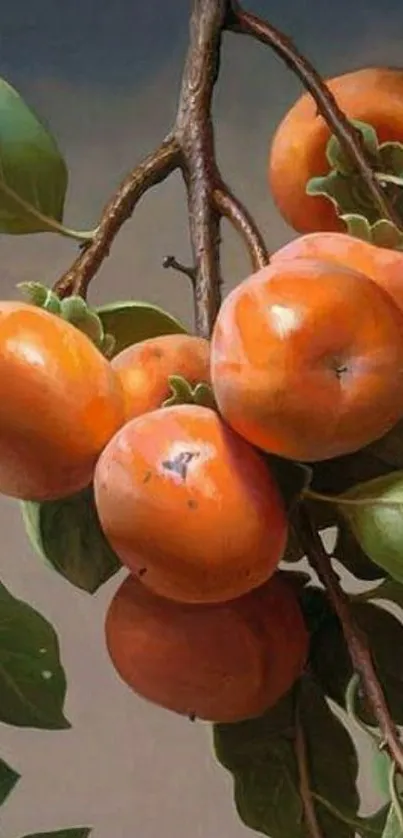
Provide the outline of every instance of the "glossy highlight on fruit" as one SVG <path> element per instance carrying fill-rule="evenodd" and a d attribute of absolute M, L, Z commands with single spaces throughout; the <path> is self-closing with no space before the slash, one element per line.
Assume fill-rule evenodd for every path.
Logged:
<path fill-rule="evenodd" d="M 126 420 L 134 418 L 162 406 L 163 402 L 172 395 L 168 379 L 172 375 L 183 376 L 193 387 L 202 382 L 209 383 L 210 378 L 209 341 L 193 335 L 179 334 L 170 334 L 144 340 L 125 349 L 112 360 L 111 365 L 119 377 L 124 391 L 126 408 Z"/>
<path fill-rule="evenodd" d="M 316 232 L 297 237 L 272 254 L 271 259 L 272 264 L 282 261 L 298 258 L 318 259 L 342 265 L 365 274 L 373 280 L 389 294 L 403 312 L 403 252 L 378 246 L 344 233 L 330 232 Z"/>
<path fill-rule="evenodd" d="M 120 383 L 107 361 L 87 336 L 63 319 L 32 305 L 13 301 L 1 301 L 0 306 L 0 493 L 20 499 L 38 501 L 61 498 L 80 490 L 90 483 L 97 458 L 105 445 L 124 421 L 123 397 Z"/>
<path fill-rule="evenodd" d="M 259 715 L 277 702 L 292 686 L 302 672 L 308 653 L 308 634 L 297 598 L 291 586 L 277 574 L 262 587 L 242 597 L 224 604 L 194 606 L 170 601 L 155 595 L 144 587 L 140 581 L 129 575 L 116 592 L 109 607 L 105 625 L 107 648 L 113 664 L 121 678 L 135 693 L 164 708 L 183 715 L 216 722 L 233 722 Z"/>
<path fill-rule="evenodd" d="M 284 552 L 288 527 L 282 499 L 274 479 L 260 455 L 222 421 L 216 412 L 208 408 L 194 405 L 179 405 L 151 412 L 127 423 L 106 446 L 97 463 L 94 481 L 95 499 L 101 526 L 112 548 L 133 573 L 140 575 L 143 583 L 158 594 L 174 600 L 196 603 L 225 601 L 241 595 L 265 582 L 274 572 Z"/>
<path fill-rule="evenodd" d="M 281 214 L 290 226 L 302 233 L 314 231 L 344 231 L 344 222 L 339 219 L 331 201 L 321 196 L 307 196 L 306 191 L 307 182 L 313 177 L 326 175 L 330 168 L 326 156 L 326 146 L 332 132 L 319 112 L 312 96 L 306 93 L 290 108 L 276 130 L 270 147 L 268 165 L 268 180 L 272 196 Z M 403 70 L 378 67 L 370 67 L 343 74 L 326 80 L 326 84 L 347 117 L 372 125 L 377 134 L 379 142 L 394 141 L 403 142 Z"/>
<path fill-rule="evenodd" d="M 356 451 L 385 434 L 403 416 L 403 315 L 389 296 L 367 276 L 343 266 L 317 260 L 297 259 L 275 262 L 245 280 L 226 297 L 217 318 L 211 344 L 211 366 L 212 384 L 219 409 L 225 420 L 248 441 L 262 449 L 287 458 L 307 462 L 327 459 Z"/>

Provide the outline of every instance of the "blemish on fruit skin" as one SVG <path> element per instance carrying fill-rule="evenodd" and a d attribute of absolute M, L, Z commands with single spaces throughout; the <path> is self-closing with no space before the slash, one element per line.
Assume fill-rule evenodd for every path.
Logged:
<path fill-rule="evenodd" d="M 143 483 L 144 484 L 148 483 L 151 478 L 152 474 L 152 472 L 151 471 L 147 471 L 145 475 L 144 474 Z"/>
<path fill-rule="evenodd" d="M 188 507 L 191 509 L 196 509 L 198 508 L 198 504 L 196 500 L 192 499 L 189 499 L 187 502 Z"/>
<path fill-rule="evenodd" d="M 164 460 L 161 467 L 167 471 L 173 472 L 179 476 L 184 481 L 186 481 L 189 466 L 193 459 L 200 456 L 199 452 L 189 451 L 182 451 L 169 460 Z"/>
<path fill-rule="evenodd" d="M 142 578 L 147 572 L 147 568 L 143 567 L 139 569 L 138 574 L 139 578 Z"/>

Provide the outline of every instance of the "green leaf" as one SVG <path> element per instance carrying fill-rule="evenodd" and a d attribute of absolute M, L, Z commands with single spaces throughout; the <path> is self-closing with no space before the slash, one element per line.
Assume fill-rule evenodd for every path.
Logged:
<path fill-rule="evenodd" d="M 0 233 L 23 234 L 55 231 L 63 216 L 64 204 L 68 178 L 66 165 L 54 139 L 13 87 L 4 80 L 0 80 Z"/>
<path fill-rule="evenodd" d="M 367 555 L 362 549 L 351 529 L 346 521 L 340 520 L 338 524 L 338 531 L 335 546 L 333 552 L 333 556 L 340 562 L 355 576 L 360 579 L 368 581 L 375 580 L 379 580 L 385 576 L 379 567 L 370 560 Z"/>
<path fill-rule="evenodd" d="M 391 141 L 380 144 L 378 151 L 381 163 L 380 169 L 384 172 L 389 172 L 399 176 L 403 176 L 403 144 L 395 141 Z"/>
<path fill-rule="evenodd" d="M 63 714 L 66 686 L 65 674 L 60 661 L 57 635 L 51 624 L 28 604 L 12 596 L 0 582 L 0 721 L 11 725 L 53 730 L 69 729 L 70 724 Z"/>
<path fill-rule="evenodd" d="M 396 604 L 401 608 L 403 608 L 403 585 L 390 578 L 386 578 L 375 588 L 360 596 L 368 600 L 383 600 L 390 601 Z"/>
<path fill-rule="evenodd" d="M 128 302 L 117 302 L 98 307 L 96 311 L 102 322 L 105 331 L 113 336 L 116 342 L 113 352 L 113 357 L 129 346 L 146 339 L 166 334 L 182 334 L 187 332 L 184 326 L 171 315 L 157 306 L 144 302 L 130 301 Z"/>
<path fill-rule="evenodd" d="M 92 831 L 92 828 L 84 827 L 76 827 L 74 828 L 62 829 L 57 831 L 36 833 L 23 836 L 23 838 L 88 838 L 88 837 Z"/>
<path fill-rule="evenodd" d="M 382 836 L 389 810 L 389 805 L 386 804 L 373 814 L 364 818 L 360 818 L 357 828 L 357 832 L 360 838 L 382 838 Z"/>
<path fill-rule="evenodd" d="M 20 774 L 10 767 L 5 761 L 0 758 L 0 806 L 4 803 L 6 799 L 9 795 L 20 778 Z"/>
<path fill-rule="evenodd" d="M 369 446 L 353 454 L 345 455 L 326 461 L 314 463 L 312 467 L 312 479 L 310 488 L 319 493 L 334 495 L 342 493 L 362 482 L 370 480 L 383 475 L 390 474 L 392 468 L 376 456 Z"/>
<path fill-rule="evenodd" d="M 121 568 L 121 563 L 107 541 L 101 528 L 96 508 L 92 485 L 83 490 L 65 499 L 40 503 L 30 501 L 21 503 L 22 514 L 27 533 L 34 548 L 55 570 L 76 587 L 93 594 Z"/>
<path fill-rule="evenodd" d="M 401 664 L 401 650 L 403 646 L 403 624 L 389 612 L 373 603 L 352 600 L 350 607 L 359 626 L 368 639 L 377 673 L 382 684 L 391 713 L 397 724 L 403 724 L 403 672 Z M 351 662 L 347 651 L 341 626 L 338 619 L 332 612 L 325 595 L 318 590 L 316 596 L 322 596 L 323 609 L 320 623 L 316 631 L 311 637 L 310 654 L 309 659 L 313 674 L 327 695 L 345 709 L 345 692 L 353 674 Z M 366 724 L 375 725 L 375 720 L 366 707 L 363 699 L 359 696 L 356 703 L 357 716 Z M 329 612 L 326 617 L 326 606 Z"/>
<path fill-rule="evenodd" d="M 214 726 L 214 742 L 217 759 L 233 775 L 236 807 L 242 820 L 248 827 L 274 838 L 308 838 L 309 834 L 304 824 L 303 811 L 299 790 L 299 775 L 295 743 L 295 697 L 291 692 L 269 712 L 259 718 L 236 724 Z M 356 782 L 358 765 L 356 751 L 346 730 L 330 709 L 318 687 L 306 675 L 298 687 L 300 716 L 307 748 L 310 791 L 337 807 L 339 803 L 354 819 L 359 803 Z M 316 801 L 315 807 L 319 823 L 327 838 L 354 838 L 355 827 L 339 819 L 323 803 Z"/>
<path fill-rule="evenodd" d="M 372 454 L 380 460 L 395 469 L 403 469 L 403 420 L 400 420 L 386 435 L 371 444 L 370 449 Z"/>
<path fill-rule="evenodd" d="M 402 838 L 402 829 L 395 807 L 392 805 L 390 805 L 383 832 L 382 833 L 382 838 Z"/>
<path fill-rule="evenodd" d="M 403 583 L 403 471 L 399 471 L 358 485 L 344 493 L 343 497 L 348 503 L 339 502 L 339 509 L 348 522 L 360 546 L 366 555 L 376 564 L 396 580 Z"/>

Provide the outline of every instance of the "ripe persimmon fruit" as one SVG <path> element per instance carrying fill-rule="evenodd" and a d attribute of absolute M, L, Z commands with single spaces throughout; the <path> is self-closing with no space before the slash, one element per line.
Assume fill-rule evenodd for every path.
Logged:
<path fill-rule="evenodd" d="M 168 377 L 175 375 L 184 377 L 190 385 L 195 386 L 200 383 L 210 383 L 210 350 L 208 341 L 200 337 L 184 334 L 169 334 L 144 340 L 125 349 L 112 359 L 111 364 L 121 381 L 125 398 L 127 421 L 162 406 L 171 394 Z"/>
<path fill-rule="evenodd" d="M 346 266 L 351 269 L 360 271 L 368 276 L 385 290 L 403 312 L 403 252 L 378 246 L 347 234 L 334 232 L 316 232 L 297 237 L 272 254 L 271 263 L 298 258 L 318 259 Z"/>
<path fill-rule="evenodd" d="M 82 489 L 91 481 L 97 458 L 104 446 L 124 422 L 124 402 L 120 382 L 108 362 L 87 336 L 65 320 L 33 305 L 3 300 L 0 304 L 0 493 L 24 500 L 41 501 L 61 498 Z"/>
<path fill-rule="evenodd" d="M 166 709 L 188 716 L 215 722 L 233 722 L 259 715 L 278 701 L 292 686 L 303 671 L 308 651 L 308 634 L 296 594 L 288 582 L 276 574 L 263 586 L 231 602 L 211 605 L 192 605 L 170 601 L 154 594 L 132 575 L 128 576 L 117 590 L 108 608 L 105 626 L 107 648 L 114 666 L 123 681 L 138 695 Z"/>
<path fill-rule="evenodd" d="M 255 446 L 286 458 L 303 461 L 323 460 L 356 451 L 384 435 L 403 416 L 403 315 L 388 294 L 367 276 L 343 266 L 310 259 L 297 258 L 273 263 L 246 279 L 227 296 L 218 314 L 211 341 L 211 371 L 214 394 L 222 416 L 238 433 Z"/>
<path fill-rule="evenodd" d="M 119 430 L 102 452 L 96 467 L 94 481 L 95 500 L 101 525 L 107 539 L 123 563 L 134 573 L 139 573 L 144 584 L 158 594 L 174 600 L 192 603 L 220 602 L 237 597 L 266 581 L 273 573 L 283 555 L 287 538 L 287 521 L 282 498 L 276 483 L 262 457 L 222 421 L 216 411 L 198 405 L 179 405 L 156 410 L 132 420 Z"/>
<path fill-rule="evenodd" d="M 318 113 L 316 104 L 312 96 L 306 93 L 290 108 L 274 133 L 270 148 L 268 162 L 268 181 L 274 201 L 283 217 L 291 227 L 302 233 L 314 231 L 345 231 L 344 222 L 339 218 L 331 201 L 322 196 L 310 196 L 306 194 L 306 183 L 313 177 L 326 175 L 329 171 L 329 163 L 326 157 L 326 146 L 332 132 L 323 117 Z M 326 80 L 326 85 L 334 96 L 339 106 L 349 119 L 353 119 L 370 124 L 376 131 L 379 142 L 394 141 L 403 142 L 403 70 L 378 67 L 370 67 L 351 72 Z"/>

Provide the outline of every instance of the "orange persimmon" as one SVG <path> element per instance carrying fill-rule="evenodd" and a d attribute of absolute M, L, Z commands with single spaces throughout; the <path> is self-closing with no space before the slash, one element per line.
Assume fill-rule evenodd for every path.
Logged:
<path fill-rule="evenodd" d="M 173 602 L 155 595 L 130 574 L 117 590 L 108 608 L 105 626 L 107 648 L 114 667 L 124 682 L 138 695 L 166 709 L 185 715 L 215 722 L 233 722 L 258 715 L 274 705 L 292 686 L 302 672 L 308 654 L 308 634 L 297 597 L 289 583 L 276 574 L 265 585 L 229 603 L 210 605 L 195 605 Z"/>
<path fill-rule="evenodd" d="M 298 258 L 318 259 L 339 264 L 366 274 L 386 291 L 403 312 L 403 252 L 375 245 L 344 233 L 330 232 L 317 232 L 300 236 L 289 242 L 271 255 L 271 263 Z"/>
<path fill-rule="evenodd" d="M 209 383 L 210 375 L 209 342 L 201 337 L 184 334 L 170 334 L 144 340 L 125 349 L 112 359 L 111 364 L 121 381 L 125 398 L 127 421 L 162 406 L 163 402 L 171 395 L 168 377 L 175 375 L 183 377 L 194 387 L 199 383 Z"/>
<path fill-rule="evenodd" d="M 124 402 L 120 383 L 109 363 L 86 335 L 61 318 L 34 306 L 20 302 L 0 301 L 0 493 L 24 500 L 42 501 L 63 497 L 82 489 L 91 481 L 96 461 L 104 446 L 124 422 Z"/>
<path fill-rule="evenodd" d="M 282 499 L 276 483 L 262 457 L 222 421 L 216 411 L 196 405 L 178 405 L 153 411 L 130 421 L 118 431 L 102 452 L 96 467 L 94 481 L 95 499 L 101 526 L 112 548 L 133 573 L 139 573 L 144 584 L 158 594 L 174 600 L 197 603 L 226 601 L 241 595 L 265 582 L 274 572 L 283 554 L 287 538 L 287 521 Z"/>
<path fill-rule="evenodd" d="M 384 435 L 403 415 L 403 315 L 387 293 L 367 276 L 343 266 L 311 259 L 298 258 L 276 262 L 262 269 L 244 281 L 226 297 L 217 318 L 211 342 L 211 372 L 214 394 L 220 411 L 226 421 L 249 442 L 265 450 L 287 458 L 304 461 L 323 460 L 355 451 Z"/>
<path fill-rule="evenodd" d="M 290 108 L 276 129 L 270 147 L 268 161 L 268 181 L 274 201 L 281 214 L 290 226 L 301 233 L 315 231 L 345 231 L 344 222 L 338 218 L 332 202 L 321 196 L 307 196 L 306 191 L 307 182 L 313 177 L 326 175 L 330 169 L 325 152 L 331 131 L 323 117 L 318 113 L 316 103 L 310 94 L 306 93 Z M 370 124 L 375 130 L 380 142 L 393 141 L 403 142 L 403 70 L 380 67 L 371 67 L 350 72 L 326 80 L 326 84 L 347 117 Z"/>

